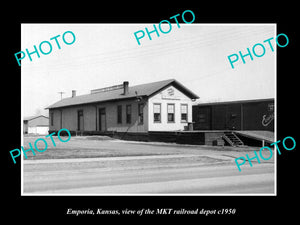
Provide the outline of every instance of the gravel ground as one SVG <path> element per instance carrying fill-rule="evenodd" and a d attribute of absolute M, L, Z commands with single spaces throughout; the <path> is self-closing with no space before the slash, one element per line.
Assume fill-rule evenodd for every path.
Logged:
<path fill-rule="evenodd" d="M 73 137 L 67 142 L 61 142 L 56 135 L 53 138 L 56 146 L 54 147 L 50 138 L 46 138 L 43 136 L 25 136 L 23 146 L 25 150 L 29 149 L 29 141 L 34 148 L 34 142 L 39 138 L 43 138 L 48 142 L 48 147 L 46 151 L 42 152 L 35 151 L 36 155 L 33 155 L 32 151 L 27 152 L 27 160 L 48 159 L 81 158 L 108 157 L 137 156 L 165 155 L 182 154 L 213 155 L 225 156 L 234 158 L 244 156 L 248 154 L 250 158 L 254 156 L 253 151 L 259 151 L 260 147 L 246 147 L 216 146 L 194 145 L 188 145 L 171 143 L 153 142 L 147 142 L 125 141 L 114 139 L 104 136 L 81 136 Z M 42 150 L 46 147 L 43 141 L 37 142 L 37 147 Z M 264 157 L 267 158 L 271 154 L 267 151 L 263 151 Z M 273 158 L 267 161 L 272 161 L 274 157 Z"/>
<path fill-rule="evenodd" d="M 48 148 L 45 152 L 36 152 L 35 157 L 30 150 L 28 154 L 28 160 L 23 161 L 23 193 L 76 193 L 80 194 L 127 193 L 274 193 L 274 159 L 263 161 L 258 165 L 257 160 L 252 160 L 253 168 L 246 162 L 242 167 L 242 172 L 238 172 L 234 159 L 248 154 L 251 158 L 259 148 L 249 147 L 229 147 L 184 145 L 168 143 L 138 142 L 117 140 L 101 137 L 72 137 L 70 141 L 63 143 L 54 136 L 55 148 L 52 144 L 51 139 L 47 140 Z M 24 148 L 29 149 L 29 142 L 33 144 L 38 137 L 24 137 Z M 42 150 L 45 146 L 43 142 L 39 141 L 37 147 Z M 269 152 L 263 152 L 267 159 Z"/>

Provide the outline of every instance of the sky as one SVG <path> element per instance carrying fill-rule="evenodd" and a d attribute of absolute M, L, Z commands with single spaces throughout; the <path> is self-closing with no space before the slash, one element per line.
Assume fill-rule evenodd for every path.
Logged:
<path fill-rule="evenodd" d="M 133 33 L 146 28 L 151 31 L 154 24 L 158 27 L 158 23 L 147 24 L 33 24 L 21 24 L 21 51 L 34 52 L 34 45 L 38 48 L 41 42 L 48 41 L 52 44 L 52 52 L 47 55 L 40 54 L 40 58 L 35 54 L 31 55 L 32 61 L 26 56 L 21 62 L 22 104 L 22 116 L 30 116 L 39 114 L 48 115 L 46 107 L 60 100 L 61 96 L 58 92 L 65 92 L 62 97 L 71 97 L 72 90 L 77 90 L 77 95 L 88 94 L 90 90 L 120 84 L 124 81 L 129 81 L 129 86 L 169 79 L 176 79 L 201 98 L 196 103 L 242 100 L 266 98 L 275 98 L 276 66 L 276 45 L 274 39 L 272 43 L 275 52 L 272 52 L 268 44 L 263 41 L 276 36 L 276 24 L 186 24 L 182 22 L 179 29 L 173 22 L 171 31 L 165 35 L 159 31 L 159 38 L 155 33 L 151 33 L 152 41 L 146 36 L 140 40 L 139 46 Z M 247 53 L 247 48 L 251 49 L 257 42 L 265 45 L 265 54 L 261 57 L 253 56 L 253 62 L 248 55 L 245 59 L 245 64 L 240 60 L 232 65 L 236 68 L 232 69 L 227 57 L 232 54 Z M 62 39 L 62 35 L 67 31 L 72 31 L 76 38 L 74 44 L 66 45 Z M 58 39 L 61 49 L 57 47 L 55 40 L 49 39 L 58 35 Z M 66 34 L 66 42 L 72 41 L 72 36 Z M 49 50 L 47 44 L 42 44 L 45 52 Z M 261 48 L 256 47 L 257 54 L 262 54 Z M 167 25 L 161 29 L 168 30 Z"/>

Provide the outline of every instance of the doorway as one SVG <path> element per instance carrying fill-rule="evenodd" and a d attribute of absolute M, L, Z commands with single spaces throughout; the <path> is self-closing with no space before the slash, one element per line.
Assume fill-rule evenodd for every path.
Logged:
<path fill-rule="evenodd" d="M 105 108 L 99 108 L 99 131 L 106 131 L 106 112 Z"/>
<path fill-rule="evenodd" d="M 77 129 L 78 131 L 82 131 L 84 128 L 83 114 L 83 110 L 78 110 L 77 113 L 77 125 L 78 123 Z"/>

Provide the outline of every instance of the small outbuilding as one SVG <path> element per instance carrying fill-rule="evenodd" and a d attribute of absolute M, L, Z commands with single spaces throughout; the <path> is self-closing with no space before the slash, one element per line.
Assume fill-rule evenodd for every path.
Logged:
<path fill-rule="evenodd" d="M 39 115 L 35 116 L 25 117 L 23 120 L 23 133 L 26 134 L 42 134 L 40 135 L 48 134 L 49 126 L 49 118 L 43 115 Z"/>

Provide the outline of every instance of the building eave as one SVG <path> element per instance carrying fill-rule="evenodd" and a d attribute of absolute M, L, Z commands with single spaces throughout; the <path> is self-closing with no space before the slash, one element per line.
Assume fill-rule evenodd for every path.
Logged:
<path fill-rule="evenodd" d="M 114 99 L 109 100 L 99 101 L 84 103 L 72 104 L 63 106 L 53 107 L 50 106 L 44 109 L 50 109 L 48 110 L 55 109 L 60 109 L 72 107 L 77 107 L 91 105 L 97 105 L 103 103 L 113 102 L 117 102 L 124 101 L 132 99 L 137 99 L 139 97 L 148 98 L 148 96 L 143 95 L 142 97 L 141 95 L 139 96 L 130 97 L 126 98 Z"/>

